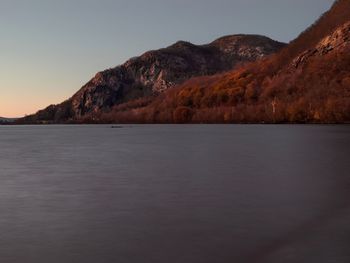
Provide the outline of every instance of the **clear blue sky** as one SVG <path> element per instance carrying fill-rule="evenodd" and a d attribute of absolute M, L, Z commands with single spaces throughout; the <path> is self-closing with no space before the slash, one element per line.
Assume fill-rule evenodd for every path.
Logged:
<path fill-rule="evenodd" d="M 333 0 L 134 0 L 0 0 L 0 116 L 14 117 L 32 113 L 50 104 L 58 103 L 69 97 L 99 71 L 121 64 L 127 59 L 150 49 L 155 49 L 167 46 L 178 40 L 186 40 L 196 44 L 206 43 L 224 35 L 242 33 L 250 33 L 266 35 L 277 40 L 289 42 L 332 5 Z"/>

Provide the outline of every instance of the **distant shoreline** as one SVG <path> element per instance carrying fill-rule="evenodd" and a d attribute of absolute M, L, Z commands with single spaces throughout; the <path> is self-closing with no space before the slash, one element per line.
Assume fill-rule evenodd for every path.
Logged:
<path fill-rule="evenodd" d="M 241 122 L 243 123 L 219 123 L 221 122 L 213 123 L 215 122 L 209 123 L 18 123 L 14 122 L 0 122 L 0 125 L 7 126 L 80 126 L 93 125 L 110 126 L 110 128 L 126 128 L 123 126 L 138 125 L 176 125 L 174 126 L 181 125 L 249 125 L 270 126 L 274 125 L 279 126 L 298 125 L 302 126 L 313 125 L 329 126 L 340 125 L 350 125 L 350 122 L 338 123 L 311 123 L 313 122 L 307 123 L 297 123 L 299 122 L 291 123 L 269 123 L 263 122 L 247 123 Z"/>

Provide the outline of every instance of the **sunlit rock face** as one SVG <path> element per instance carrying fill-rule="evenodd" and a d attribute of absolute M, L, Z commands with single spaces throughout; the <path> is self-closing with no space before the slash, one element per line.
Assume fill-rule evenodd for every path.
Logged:
<path fill-rule="evenodd" d="M 313 57 L 326 55 L 332 52 L 339 52 L 350 45 L 350 22 L 348 22 L 343 25 L 337 28 L 333 33 L 328 36 L 324 38 L 312 49 L 307 50 L 301 54 L 296 58 L 294 60 L 292 64 L 293 67 L 298 68 L 304 65 Z"/>

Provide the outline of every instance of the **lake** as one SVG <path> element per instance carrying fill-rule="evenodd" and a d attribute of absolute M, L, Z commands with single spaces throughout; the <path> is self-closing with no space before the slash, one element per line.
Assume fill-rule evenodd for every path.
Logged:
<path fill-rule="evenodd" d="M 0 262 L 5 263 L 179 263 L 225 263 L 230 262 L 255 263 L 314 263 L 350 263 L 350 126 L 270 125 L 127 125 L 114 129 L 107 125 L 86 126 L 0 126 Z"/>

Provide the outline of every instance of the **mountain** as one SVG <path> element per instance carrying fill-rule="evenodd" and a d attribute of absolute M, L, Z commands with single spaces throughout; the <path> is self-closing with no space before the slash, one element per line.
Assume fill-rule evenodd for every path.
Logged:
<path fill-rule="evenodd" d="M 222 38 L 208 45 L 196 46 L 186 42 L 180 42 L 168 48 L 149 52 L 138 58 L 133 59 L 119 67 L 100 73 L 69 100 L 58 106 L 52 106 L 24 120 L 25 122 L 60 121 L 115 123 L 350 123 L 350 0 L 337 0 L 330 10 L 321 16 L 318 20 L 284 48 L 282 44 L 263 37 L 241 35 Z M 281 50 L 270 56 L 263 56 L 275 50 Z M 224 71 L 231 67 L 232 71 Z"/>
<path fill-rule="evenodd" d="M 267 58 L 243 66 L 226 73 L 207 77 L 193 78 L 173 89 L 150 101 L 131 102 L 117 106 L 108 113 L 104 113 L 96 117 L 103 122 L 192 123 L 350 123 L 350 0 L 338 0 L 320 19 L 286 47 L 276 54 Z"/>
<path fill-rule="evenodd" d="M 211 75 L 229 70 L 240 64 L 253 61 L 274 53 L 286 45 L 263 36 L 253 35 L 233 35 L 222 37 L 207 45 L 195 45 L 188 42 L 180 41 L 166 48 L 147 52 L 139 57 L 132 58 L 122 65 L 100 72 L 68 100 L 58 105 L 52 105 L 34 115 L 29 116 L 24 119 L 25 122 L 62 122 L 81 119 L 85 116 L 90 116 L 108 111 L 114 106 L 140 98 L 156 96 L 171 88 L 176 86 L 193 77 L 198 76 Z"/>

